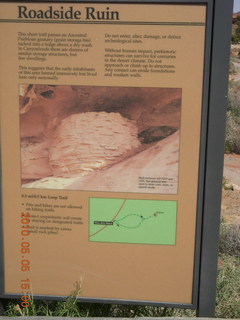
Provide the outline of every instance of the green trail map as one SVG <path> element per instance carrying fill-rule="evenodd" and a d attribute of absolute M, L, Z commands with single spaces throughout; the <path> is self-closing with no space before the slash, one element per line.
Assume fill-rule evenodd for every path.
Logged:
<path fill-rule="evenodd" d="M 142 200 L 124 199 L 96 198 L 90 198 L 89 233 L 89 241 L 98 242 L 128 243 L 145 244 L 172 245 L 176 245 L 176 232 L 177 210 L 177 201 Z"/>

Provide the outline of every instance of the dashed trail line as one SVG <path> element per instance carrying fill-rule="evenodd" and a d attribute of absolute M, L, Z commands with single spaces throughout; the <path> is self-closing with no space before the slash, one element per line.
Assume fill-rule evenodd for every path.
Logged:
<path fill-rule="evenodd" d="M 108 223 L 103 227 L 94 233 L 89 236 L 90 237 L 92 237 L 101 232 L 105 229 L 110 226 L 114 226 L 121 227 L 129 229 L 135 229 L 139 228 L 142 224 L 144 222 L 148 220 L 158 216 L 159 214 L 163 214 L 165 212 L 156 212 L 146 217 L 140 214 L 128 214 L 123 217 L 120 219 L 116 219 L 118 215 L 119 215 L 125 204 L 127 200 L 126 198 L 121 205 L 119 209 L 113 218 L 109 221 L 104 221 Z M 123 223 L 124 220 L 128 220 L 129 217 L 131 219 L 132 217 L 136 217 L 139 219 L 138 223 L 136 219 L 136 224 L 134 225 L 129 226 L 129 225 Z"/>
<path fill-rule="evenodd" d="M 116 220 L 113 221 L 113 223 L 117 225 L 119 227 L 121 227 L 129 229 L 136 229 L 142 225 L 142 223 L 146 221 L 147 220 L 151 219 L 155 217 L 159 214 L 163 212 L 155 212 L 155 213 L 147 217 L 142 216 L 144 215 L 134 214 L 129 214 L 120 219 Z M 134 226 L 129 226 L 125 224 L 122 224 L 121 222 L 130 217 L 137 217 L 139 218 L 139 222 Z"/>

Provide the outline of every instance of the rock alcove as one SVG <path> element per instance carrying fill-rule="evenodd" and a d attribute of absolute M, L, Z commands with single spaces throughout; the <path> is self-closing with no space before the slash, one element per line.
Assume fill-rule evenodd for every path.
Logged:
<path fill-rule="evenodd" d="M 56 188 L 88 190 L 121 190 L 139 191 L 139 185 L 137 181 L 140 176 L 172 176 L 177 185 L 179 146 L 179 136 L 181 105 L 181 89 L 171 88 L 146 88 L 112 87 L 63 86 L 33 85 L 22 85 L 20 89 L 20 123 L 22 184 L 26 187 Z M 123 177 L 125 173 L 131 181 L 119 183 L 117 178 L 119 174 Z"/>

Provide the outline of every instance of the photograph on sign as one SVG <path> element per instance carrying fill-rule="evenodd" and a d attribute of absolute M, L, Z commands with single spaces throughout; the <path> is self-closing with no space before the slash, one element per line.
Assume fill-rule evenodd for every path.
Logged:
<path fill-rule="evenodd" d="M 206 24 L 206 5 L 186 4 L 86 3 L 0 2 L 1 70 L 0 88 L 1 104 L 2 200 L 2 229 L 4 260 L 2 268 L 4 283 L 1 295 L 20 296 L 23 292 L 37 297 L 44 296 L 52 298 L 68 296 L 77 282 L 81 285 L 80 298 L 99 302 L 109 300 L 118 302 L 183 304 L 192 306 L 193 301 L 199 165 L 201 136 Z M 22 282 L 29 280 L 29 290 L 22 290 Z"/>
<path fill-rule="evenodd" d="M 180 112 L 181 106 L 181 89 L 153 88 L 105 87 L 59 86 L 41 85 L 20 85 L 20 92 L 21 170 L 22 188 L 29 188 L 106 191 L 176 194 L 178 182 Z"/>

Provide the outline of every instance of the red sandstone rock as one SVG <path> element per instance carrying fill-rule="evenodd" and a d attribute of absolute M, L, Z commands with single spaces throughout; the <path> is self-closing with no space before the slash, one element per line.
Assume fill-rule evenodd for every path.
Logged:
<path fill-rule="evenodd" d="M 156 193 L 176 194 L 178 183 L 179 132 L 176 133 L 161 141 L 147 149 L 112 166 L 103 170 L 99 170 L 91 173 L 85 176 L 80 176 L 73 178 L 65 178 L 49 177 L 23 186 L 31 188 L 56 189 L 81 190 L 106 191 Z M 164 180 L 160 178 L 168 178 Z"/>
<path fill-rule="evenodd" d="M 134 187 L 127 180 L 137 179 L 137 176 L 153 174 L 155 169 L 159 167 L 158 177 L 167 172 L 177 179 L 178 143 L 178 138 L 172 133 L 180 128 L 181 96 L 181 89 L 171 88 L 94 87 L 75 86 L 21 85 L 20 90 L 20 117 L 22 165 L 22 179 L 35 180 L 46 177 L 46 189 L 50 179 L 57 188 L 58 177 L 76 177 L 67 181 L 60 180 L 62 188 L 67 188 L 79 175 L 78 187 L 84 190 L 84 188 L 110 190 L 129 190 Z M 171 154 L 169 158 L 174 158 L 175 165 L 169 165 L 168 155 L 172 153 L 175 147 L 175 158 Z M 122 175 L 122 185 L 117 179 L 117 175 Z M 165 144 L 164 153 L 160 150 Z M 100 175 L 105 180 L 101 182 Z M 161 148 L 156 151 L 154 147 Z M 177 189 L 174 187 L 170 192 Z M 103 173 L 98 171 L 104 169 Z M 172 134 L 167 138 L 167 134 Z M 165 131 L 166 136 L 162 135 Z"/>
<path fill-rule="evenodd" d="M 176 133 L 161 141 L 148 149 L 141 152 L 130 158 L 125 160 L 118 164 L 112 166 L 112 167 L 101 172 L 96 173 L 88 182 L 81 182 L 81 178 L 77 181 L 70 185 L 68 189 L 79 190 L 107 191 L 130 192 L 159 193 L 173 194 L 177 193 L 178 180 L 179 148 L 179 132 Z"/>

